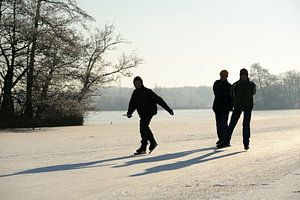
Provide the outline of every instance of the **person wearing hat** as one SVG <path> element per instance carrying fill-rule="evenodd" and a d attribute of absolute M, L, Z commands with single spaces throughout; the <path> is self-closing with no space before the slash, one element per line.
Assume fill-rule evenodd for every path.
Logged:
<path fill-rule="evenodd" d="M 244 149 L 247 150 L 249 149 L 250 127 L 251 115 L 254 103 L 253 102 L 253 96 L 255 95 L 256 91 L 256 86 L 254 82 L 250 81 L 248 77 L 248 73 L 247 69 L 244 68 L 240 70 L 240 80 L 234 83 L 231 89 L 231 95 L 233 99 L 233 105 L 234 109 L 230 120 L 228 131 L 225 142 L 216 147 L 221 148 L 229 146 L 230 146 L 230 142 L 233 131 L 239 119 L 242 112 L 244 113 L 243 122 L 243 141 Z"/>
<path fill-rule="evenodd" d="M 136 149 L 135 155 L 141 154 L 145 154 L 148 143 L 150 141 L 149 152 L 150 153 L 157 147 L 157 143 L 149 126 L 151 120 L 153 116 L 157 114 L 157 103 L 172 115 L 174 115 L 173 111 L 161 97 L 156 94 L 150 89 L 146 88 L 143 84 L 143 81 L 141 77 L 138 76 L 134 78 L 133 82 L 135 89 L 132 94 L 129 104 L 127 114 L 126 114 L 128 118 L 131 118 L 134 111 L 137 110 L 140 118 L 140 126 L 141 144 L 140 148 Z"/>
<path fill-rule="evenodd" d="M 215 98 L 214 97 L 213 107 L 212 107 L 215 114 L 216 126 L 218 140 L 215 145 L 218 145 L 224 142 L 228 129 L 228 118 L 230 110 L 232 110 L 232 99 L 230 93 L 231 87 L 232 85 L 227 81 L 228 75 L 228 71 L 223 69 L 220 73 L 220 79 L 215 81 L 213 86 L 213 90 Z"/>

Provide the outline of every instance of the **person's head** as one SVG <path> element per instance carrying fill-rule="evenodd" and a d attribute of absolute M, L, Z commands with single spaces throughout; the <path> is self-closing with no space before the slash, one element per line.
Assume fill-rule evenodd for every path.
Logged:
<path fill-rule="evenodd" d="M 133 83 L 136 89 L 139 89 L 143 87 L 143 81 L 141 77 L 137 76 L 136 76 L 133 81 Z"/>
<path fill-rule="evenodd" d="M 227 70 L 223 70 L 220 72 L 220 76 L 221 80 L 227 80 L 228 76 L 228 71 Z"/>
<path fill-rule="evenodd" d="M 240 80 L 244 81 L 248 79 L 248 73 L 247 69 L 244 68 L 240 70 Z"/>

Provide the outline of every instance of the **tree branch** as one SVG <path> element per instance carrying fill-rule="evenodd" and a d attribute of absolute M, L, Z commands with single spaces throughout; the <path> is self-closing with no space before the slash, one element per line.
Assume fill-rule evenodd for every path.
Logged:
<path fill-rule="evenodd" d="M 1 45 L 0 46 L 2 54 L 4 57 L 6 61 L 6 62 L 8 69 L 10 65 L 8 55 L 7 57 L 4 49 L 3 49 Z"/>

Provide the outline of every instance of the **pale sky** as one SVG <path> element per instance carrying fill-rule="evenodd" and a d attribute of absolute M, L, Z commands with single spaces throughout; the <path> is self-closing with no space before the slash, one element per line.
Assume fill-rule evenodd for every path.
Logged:
<path fill-rule="evenodd" d="M 219 78 L 219 71 L 226 68 L 229 72 L 229 81 L 234 83 L 239 77 L 239 71 L 242 67 L 249 68 L 251 64 L 259 62 L 261 66 L 268 69 L 272 74 L 278 74 L 290 70 L 300 70 L 300 0 L 77 0 L 79 6 L 95 18 L 99 24 L 112 23 L 116 26 L 116 31 L 131 42 L 130 48 L 136 50 L 137 54 L 145 60 L 143 65 L 133 71 L 134 76 L 138 75 L 142 77 L 146 86 L 152 88 L 156 86 L 165 87 L 196 86 L 204 85 L 211 86 L 215 80 Z M 123 78 L 118 86 L 132 87 L 132 78 Z"/>

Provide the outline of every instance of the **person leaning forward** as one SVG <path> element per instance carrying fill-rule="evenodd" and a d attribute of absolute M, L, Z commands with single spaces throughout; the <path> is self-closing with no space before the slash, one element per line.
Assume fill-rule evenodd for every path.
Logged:
<path fill-rule="evenodd" d="M 247 150 L 249 149 L 250 137 L 250 127 L 251 115 L 254 103 L 253 102 L 253 96 L 255 95 L 256 91 L 256 86 L 254 82 L 250 81 L 248 77 L 248 73 L 247 69 L 244 68 L 240 70 L 240 80 L 234 83 L 231 89 L 231 94 L 233 98 L 234 108 L 230 121 L 228 131 L 225 142 L 224 142 L 216 147 L 221 148 L 228 146 L 230 146 L 230 142 L 233 131 L 239 119 L 242 112 L 244 113 L 243 122 L 243 139 L 244 149 Z"/>
<path fill-rule="evenodd" d="M 213 104 L 213 110 L 215 114 L 216 125 L 218 140 L 215 145 L 218 145 L 225 141 L 225 136 L 227 135 L 228 127 L 228 119 L 229 113 L 232 109 L 232 98 L 230 94 L 231 86 L 231 84 L 227 81 L 228 75 L 228 71 L 223 69 L 220 73 L 220 79 L 215 81 L 213 87 L 213 91 L 215 96 Z"/>
<path fill-rule="evenodd" d="M 173 111 L 161 97 L 156 94 L 150 89 L 146 88 L 143 84 L 143 80 L 140 76 L 135 77 L 133 82 L 135 87 L 135 89 L 132 94 L 129 104 L 127 113 L 127 117 L 131 119 L 133 111 L 137 110 L 140 118 L 140 126 L 141 144 L 140 148 L 137 149 L 135 154 L 142 154 L 146 153 L 146 150 L 149 140 L 150 144 L 149 149 L 150 153 L 157 147 L 157 143 L 149 126 L 151 120 L 153 116 L 157 114 L 157 103 L 172 115 L 174 115 Z"/>

